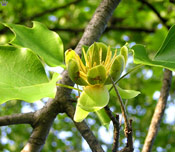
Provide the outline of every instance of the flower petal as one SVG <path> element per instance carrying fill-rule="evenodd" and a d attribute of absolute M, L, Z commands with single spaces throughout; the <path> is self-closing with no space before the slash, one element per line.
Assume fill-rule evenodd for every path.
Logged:
<path fill-rule="evenodd" d="M 104 66 L 103 65 L 100 65 L 96 66 L 90 69 L 87 74 L 87 79 L 89 83 L 93 85 L 98 84 L 103 84 L 105 82 L 106 78 L 106 71 Z"/>
<path fill-rule="evenodd" d="M 95 62 L 97 66 L 98 65 L 100 64 L 100 61 L 105 61 L 108 48 L 104 43 L 98 42 L 93 43 L 88 49 L 87 52 L 87 56 L 91 61 L 90 60 L 91 64 L 91 68 L 94 64 Z M 102 55 L 100 55 L 100 50 L 102 50 Z M 101 60 L 100 58 L 101 56 Z"/>
<path fill-rule="evenodd" d="M 124 45 L 121 49 L 120 54 L 124 56 L 125 61 L 125 65 L 126 65 L 128 58 L 128 48 L 125 46 Z"/>
<path fill-rule="evenodd" d="M 76 58 L 75 55 L 76 57 L 76 52 L 70 49 L 68 49 L 65 53 L 65 62 L 67 67 L 70 59 L 75 59 Z"/>
<path fill-rule="evenodd" d="M 115 81 L 119 79 L 123 71 L 125 64 L 125 60 L 123 55 L 118 55 L 114 61 L 112 65 L 110 70 L 110 74 L 113 80 Z M 105 83 L 106 84 L 111 84 L 111 80 L 110 77 L 108 77 Z"/>
<path fill-rule="evenodd" d="M 81 76 L 78 63 L 77 62 L 75 59 L 69 59 L 68 68 L 68 72 L 69 76 L 73 82 L 74 82 L 79 85 L 87 85 L 89 84 L 85 81 L 85 77 L 84 80 Z"/>
<path fill-rule="evenodd" d="M 76 122 L 80 122 L 84 120 L 87 116 L 87 115 L 90 113 L 82 109 L 79 105 L 80 104 L 77 104 L 76 109 L 73 120 Z"/>
<path fill-rule="evenodd" d="M 101 86 L 98 85 L 94 86 L 88 86 L 84 88 L 84 90 L 80 96 L 79 100 L 78 98 L 78 103 L 80 107 L 84 110 L 89 111 L 87 112 L 91 112 L 99 110 L 107 105 L 109 101 L 109 94 L 108 90 L 106 86 Z"/>

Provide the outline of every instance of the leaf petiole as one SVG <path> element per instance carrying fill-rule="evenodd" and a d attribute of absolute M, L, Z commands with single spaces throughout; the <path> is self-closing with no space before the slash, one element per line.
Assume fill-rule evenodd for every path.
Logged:
<path fill-rule="evenodd" d="M 58 83 L 55 85 L 66 88 L 71 89 L 77 90 L 77 91 L 81 92 L 83 91 L 77 88 L 75 88 L 71 86 Z"/>

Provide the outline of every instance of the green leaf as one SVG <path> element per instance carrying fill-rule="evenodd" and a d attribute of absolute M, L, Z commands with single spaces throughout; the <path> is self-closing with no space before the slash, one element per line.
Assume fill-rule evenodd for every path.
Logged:
<path fill-rule="evenodd" d="M 131 90 L 125 90 L 121 88 L 117 85 L 116 86 L 122 99 L 130 99 L 135 97 L 139 95 L 141 93 L 139 91 Z M 115 91 L 114 88 L 110 91 L 110 93 L 111 95 L 116 96 L 117 96 Z M 107 87 L 109 88 L 112 86 L 110 85 Z"/>
<path fill-rule="evenodd" d="M 175 25 L 171 27 L 166 38 L 163 43 L 161 47 L 157 53 L 154 59 L 154 60 L 159 61 L 170 62 L 175 63 Z"/>
<path fill-rule="evenodd" d="M 143 45 L 137 44 L 139 45 L 135 45 L 131 48 L 135 51 L 133 53 L 134 59 L 134 63 L 136 64 L 140 64 L 154 66 L 166 68 L 173 71 L 174 69 L 175 71 L 175 63 L 170 62 L 166 61 L 155 61 L 150 59 L 147 54 L 146 51 L 145 47 Z"/>
<path fill-rule="evenodd" d="M 0 46 L 0 98 L 0 102 L 1 104 L 9 100 L 16 99 L 23 100 L 29 102 L 33 102 L 40 99 L 45 97 L 49 97 L 53 98 L 55 96 L 56 90 L 56 82 L 58 79 L 58 74 L 54 74 L 52 79 L 50 82 L 48 79 L 45 73 L 45 72 L 44 68 L 39 59 L 34 53 L 27 49 L 21 48 L 17 48 L 10 46 Z"/>
<path fill-rule="evenodd" d="M 166 38 L 165 39 L 161 47 L 153 59 L 150 59 L 147 54 L 146 51 L 145 47 L 142 45 L 135 45 L 131 48 L 135 51 L 133 52 L 134 58 L 134 63 L 139 64 L 149 65 L 154 66 L 166 68 L 173 71 L 175 70 L 175 25 L 171 27 Z"/>
<path fill-rule="evenodd" d="M 58 34 L 54 32 L 49 30 L 42 24 L 38 22 L 34 21 L 33 23 L 33 27 L 31 28 L 26 27 L 21 25 L 9 24 L 3 24 L 6 26 L 11 29 L 14 33 L 15 35 L 14 39 L 10 42 L 11 44 L 30 49 L 41 57 L 48 65 L 53 66 L 58 66 L 63 65 L 63 59 L 64 53 L 63 48 L 63 44 Z"/>

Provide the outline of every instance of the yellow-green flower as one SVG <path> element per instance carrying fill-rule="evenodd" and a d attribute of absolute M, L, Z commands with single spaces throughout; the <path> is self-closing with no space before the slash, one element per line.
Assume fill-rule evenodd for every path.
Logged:
<path fill-rule="evenodd" d="M 97 43 L 92 44 L 88 49 L 86 54 L 84 48 L 82 49 L 85 62 L 85 64 L 76 53 L 76 52 L 70 49 L 66 51 L 65 56 L 66 54 L 66 64 L 68 71 L 68 73 L 72 81 L 79 85 L 85 86 L 82 93 L 78 100 L 77 106 L 76 107 L 76 111 L 74 117 L 74 121 L 78 122 L 82 121 L 88 114 L 90 112 L 98 111 L 99 110 L 107 105 L 109 101 L 109 94 L 106 86 L 104 85 L 111 84 L 111 82 L 110 75 L 114 81 L 118 80 L 126 64 L 128 55 L 128 50 L 126 46 L 123 46 L 120 51 L 120 54 L 117 55 L 117 49 L 113 52 L 110 47 L 109 45 L 108 48 L 105 44 L 95 42 Z"/>

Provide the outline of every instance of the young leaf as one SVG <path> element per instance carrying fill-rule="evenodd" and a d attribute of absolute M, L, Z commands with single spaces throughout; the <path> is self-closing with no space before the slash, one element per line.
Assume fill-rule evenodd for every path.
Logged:
<path fill-rule="evenodd" d="M 49 30 L 42 24 L 38 22 L 34 21 L 33 23 L 33 27 L 31 28 L 26 27 L 21 25 L 9 24 L 3 24 L 6 26 L 11 29 L 14 33 L 15 35 L 14 39 L 10 42 L 11 44 L 30 49 L 35 53 L 41 57 L 49 66 L 59 66 L 63 64 L 63 59 L 64 53 L 63 48 L 63 44 L 58 34 L 54 32 Z"/>
<path fill-rule="evenodd" d="M 175 63 L 175 25 L 171 27 L 166 38 L 163 43 L 161 47 L 157 53 L 154 59 L 154 60 L 159 61 L 170 62 Z"/>
<path fill-rule="evenodd" d="M 166 68 L 173 71 L 175 70 L 175 25 L 171 27 L 166 38 L 165 38 L 164 42 L 153 60 L 150 59 L 147 54 L 146 51 L 145 47 L 142 45 L 135 45 L 131 48 L 135 51 L 133 52 L 134 58 L 134 63 L 139 64 L 149 65 L 154 66 Z"/>
<path fill-rule="evenodd" d="M 45 73 L 45 71 L 42 64 L 39 59 L 34 53 L 27 49 L 22 48 L 18 48 L 10 46 L 0 46 L 0 100 L 0 104 L 4 103 L 4 102 L 9 100 L 16 99 L 23 100 L 29 102 L 33 102 L 42 98 L 47 97 L 54 97 L 56 92 L 56 82 L 58 79 L 58 74 L 54 74 L 52 79 L 53 80 L 49 81 Z"/>
<path fill-rule="evenodd" d="M 141 45 L 137 44 L 139 45 L 135 45 L 131 48 L 135 51 L 133 53 L 134 59 L 134 63 L 136 64 L 140 64 L 154 66 L 166 68 L 173 71 L 174 69 L 175 71 L 175 63 L 170 62 L 166 61 L 155 61 L 150 59 L 147 54 L 146 51 L 145 47 L 142 45 Z"/>
<path fill-rule="evenodd" d="M 125 90 L 116 85 L 118 91 L 122 99 L 130 99 L 135 97 L 139 95 L 141 93 L 139 91 L 131 90 Z M 110 92 L 111 95 L 116 96 L 116 91 L 115 93 L 114 87 Z M 112 86 L 110 85 L 107 87 L 109 88 Z"/>

